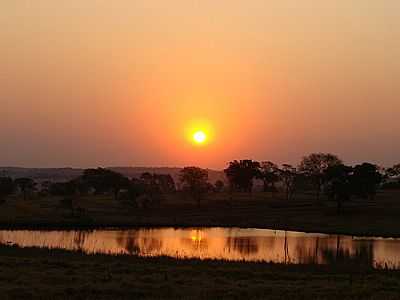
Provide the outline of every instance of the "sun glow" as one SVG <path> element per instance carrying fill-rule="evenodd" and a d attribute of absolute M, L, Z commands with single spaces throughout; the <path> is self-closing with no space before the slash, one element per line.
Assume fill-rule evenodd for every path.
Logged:
<path fill-rule="evenodd" d="M 201 242 L 203 239 L 203 235 L 202 231 L 198 230 L 192 230 L 191 235 L 191 240 L 194 242 Z"/>
<path fill-rule="evenodd" d="M 198 130 L 200 131 L 196 131 L 193 135 L 193 138 L 194 142 L 198 144 L 202 144 L 207 140 L 207 136 L 205 132 L 201 130 Z"/>
<path fill-rule="evenodd" d="M 213 128 L 208 120 L 207 120 L 201 119 L 203 120 L 196 120 L 189 122 L 185 130 L 186 130 L 186 136 L 188 141 L 194 145 L 199 146 L 204 146 L 210 144 L 214 138 L 214 132 Z"/>

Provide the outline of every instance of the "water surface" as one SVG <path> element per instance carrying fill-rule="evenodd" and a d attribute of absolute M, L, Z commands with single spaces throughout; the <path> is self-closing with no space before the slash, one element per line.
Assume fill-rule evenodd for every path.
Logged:
<path fill-rule="evenodd" d="M 22 247 L 39 247 L 52 249 L 56 248 L 87 253 L 122 254 L 145 256 L 168 256 L 180 259 L 189 258 L 212 259 L 221 259 L 235 261 L 262 261 L 297 264 L 302 263 L 331 264 L 340 262 L 357 263 L 378 267 L 400 268 L 400 239 L 366 238 L 337 235 L 318 234 L 287 231 L 279 231 L 264 229 L 219 228 L 159 228 L 155 229 L 143 228 L 141 229 L 117 230 L 104 230 L 46 231 L 20 230 L 13 231 L 5 230 L 0 231 L 0 244 L 15 245 Z"/>

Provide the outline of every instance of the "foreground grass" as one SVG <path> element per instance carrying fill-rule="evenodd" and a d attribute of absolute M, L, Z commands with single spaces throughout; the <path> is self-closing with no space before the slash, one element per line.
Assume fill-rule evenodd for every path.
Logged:
<path fill-rule="evenodd" d="M 400 271 L 374 270 L 354 265 L 325 266 L 305 265 L 279 265 L 263 263 L 249 263 L 214 261 L 184 260 L 178 261 L 168 258 L 143 258 L 128 256 L 89 255 L 59 250 L 49 250 L 33 248 L 23 249 L 12 247 L 0 246 L 0 291 L 1 299 L 175 299 L 336 299 L 396 299 L 400 293 Z"/>
<path fill-rule="evenodd" d="M 313 194 L 296 195 L 296 198 L 289 202 L 284 199 L 283 195 L 273 195 L 269 193 L 237 194 L 232 195 L 223 193 L 211 195 L 203 201 L 200 209 L 189 199 L 183 198 L 180 194 L 168 195 L 159 207 L 147 209 L 135 208 L 126 203 L 121 203 L 107 196 L 90 196 L 77 199 L 77 205 L 85 210 L 84 215 L 74 216 L 67 210 L 60 207 L 60 199 L 49 197 L 38 199 L 32 199 L 25 201 L 18 197 L 10 197 L 0 208 L 0 228 L 69 228 L 96 227 L 171 226 L 190 227 L 213 226 L 253 227 L 314 232 L 337 233 L 357 235 L 392 236 L 400 236 L 400 191 L 385 191 L 378 194 L 375 201 L 368 201 L 358 199 L 345 203 L 343 214 L 337 216 L 335 204 L 324 200 L 317 203 Z"/>

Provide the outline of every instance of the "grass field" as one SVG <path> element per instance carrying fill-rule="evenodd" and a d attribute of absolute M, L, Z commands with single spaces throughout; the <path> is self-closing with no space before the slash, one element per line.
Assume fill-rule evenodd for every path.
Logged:
<path fill-rule="evenodd" d="M 278 265 L 263 263 L 250 263 L 215 261 L 183 260 L 179 261 L 168 258 L 141 258 L 130 256 L 87 255 L 59 250 L 50 250 L 32 248 L 26 249 L 1 246 L 0 251 L 0 291 L 1 299 L 205 299 L 360 299 L 397 299 L 400 292 L 400 271 L 375 270 L 354 266 Z"/>
<path fill-rule="evenodd" d="M 268 193 L 240 194 L 231 195 L 223 193 L 211 195 L 203 201 L 200 209 L 189 199 L 184 198 L 178 194 L 168 195 L 159 207 L 145 209 L 132 207 L 128 204 L 119 202 L 108 196 L 96 196 L 82 197 L 76 200 L 76 205 L 86 210 L 83 214 L 75 215 L 60 206 L 60 199 L 48 197 L 23 201 L 20 197 L 10 197 L 0 208 L 0 228 L 50 228 L 81 227 L 85 226 L 94 227 L 121 226 L 228 226 L 265 228 L 294 230 L 312 232 L 339 233 L 354 235 L 400 236 L 400 191 L 385 191 L 379 193 L 374 201 L 355 199 L 345 204 L 343 214 L 336 215 L 335 203 L 324 200 L 317 202 L 312 194 L 297 195 L 295 199 L 289 202 L 283 199 L 283 195 L 273 195 Z"/>

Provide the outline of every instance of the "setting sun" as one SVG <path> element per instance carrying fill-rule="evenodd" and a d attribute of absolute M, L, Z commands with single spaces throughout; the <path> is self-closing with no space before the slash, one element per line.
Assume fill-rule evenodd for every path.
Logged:
<path fill-rule="evenodd" d="M 195 143 L 199 144 L 203 144 L 207 139 L 207 136 L 205 132 L 200 130 L 201 131 L 196 131 L 193 135 L 193 139 Z"/>
<path fill-rule="evenodd" d="M 205 146 L 210 144 L 214 141 L 215 137 L 215 131 L 214 127 L 209 119 L 203 118 L 198 118 L 190 120 L 186 123 L 185 130 L 185 136 L 187 141 L 191 144 L 197 146 Z"/>

